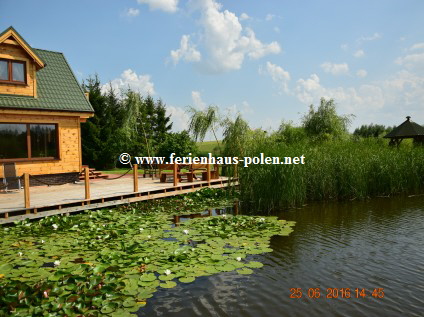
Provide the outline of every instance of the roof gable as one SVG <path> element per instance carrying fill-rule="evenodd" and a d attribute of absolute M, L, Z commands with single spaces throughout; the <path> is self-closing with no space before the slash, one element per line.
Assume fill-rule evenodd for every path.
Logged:
<path fill-rule="evenodd" d="M 4 31 L 0 34 L 0 44 L 4 42 L 7 43 L 12 44 L 16 44 L 12 42 L 15 42 L 24 49 L 27 54 L 33 59 L 38 68 L 39 69 L 45 67 L 45 63 L 44 62 L 36 52 L 20 35 L 13 27 L 10 27 Z"/>
<path fill-rule="evenodd" d="M 37 72 L 37 99 L 29 96 L 9 95 L 0 95 L 0 109 L 5 108 L 35 110 L 66 111 L 77 112 L 88 112 L 93 113 L 94 111 L 91 105 L 87 99 L 81 87 L 62 53 L 37 49 L 33 50 L 45 61 L 47 66 Z"/>

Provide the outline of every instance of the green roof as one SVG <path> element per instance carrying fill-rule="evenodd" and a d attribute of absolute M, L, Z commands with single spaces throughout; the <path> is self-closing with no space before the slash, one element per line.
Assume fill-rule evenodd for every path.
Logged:
<path fill-rule="evenodd" d="M 37 84 L 37 98 L 26 96 L 8 95 L 0 94 L 0 109 L 8 108 L 34 110 L 66 111 L 79 112 L 94 112 L 93 108 L 85 96 L 67 61 L 62 53 L 38 49 L 32 49 L 46 64 L 45 67 L 36 72 Z"/>

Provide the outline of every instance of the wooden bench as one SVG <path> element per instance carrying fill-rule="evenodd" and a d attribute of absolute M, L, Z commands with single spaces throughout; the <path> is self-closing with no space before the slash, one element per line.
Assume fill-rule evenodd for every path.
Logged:
<path fill-rule="evenodd" d="M 193 182 L 194 178 L 194 173 L 192 172 L 177 172 L 178 183 L 179 182 L 181 182 L 184 175 L 185 176 L 186 176 L 188 182 Z M 160 175 L 160 182 L 162 183 L 166 183 L 168 176 L 169 176 L 173 178 L 174 173 L 172 172 L 162 172 Z"/>

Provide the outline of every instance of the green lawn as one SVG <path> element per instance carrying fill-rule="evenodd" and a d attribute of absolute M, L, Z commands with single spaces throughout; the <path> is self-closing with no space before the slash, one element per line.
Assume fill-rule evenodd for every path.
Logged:
<path fill-rule="evenodd" d="M 214 152 L 214 148 L 218 147 L 217 146 L 217 142 L 215 141 L 206 141 L 204 142 L 198 142 L 197 144 L 199 151 L 199 153 L 203 154 L 212 153 Z M 220 142 L 221 144 L 221 141 Z"/>

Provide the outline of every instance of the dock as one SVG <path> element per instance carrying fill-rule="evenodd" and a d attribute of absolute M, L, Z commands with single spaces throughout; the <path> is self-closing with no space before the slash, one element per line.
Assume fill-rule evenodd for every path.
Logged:
<path fill-rule="evenodd" d="M 159 178 L 146 178 L 138 177 L 136 187 L 133 177 L 129 176 L 111 180 L 105 179 L 89 180 L 89 199 L 86 199 L 87 195 L 87 184 L 83 181 L 72 184 L 68 184 L 56 186 L 38 186 L 23 190 L 14 190 L 6 192 L 0 192 L 0 224 L 12 223 L 20 220 L 41 218 L 53 215 L 64 214 L 69 214 L 81 211 L 104 208 L 112 208 L 115 206 L 148 200 L 173 196 L 184 194 L 196 191 L 206 187 L 213 188 L 224 188 L 231 185 L 237 185 L 237 179 L 221 176 L 216 179 L 210 179 L 209 181 L 199 180 L 194 180 L 193 182 L 165 183 L 160 182 Z"/>

